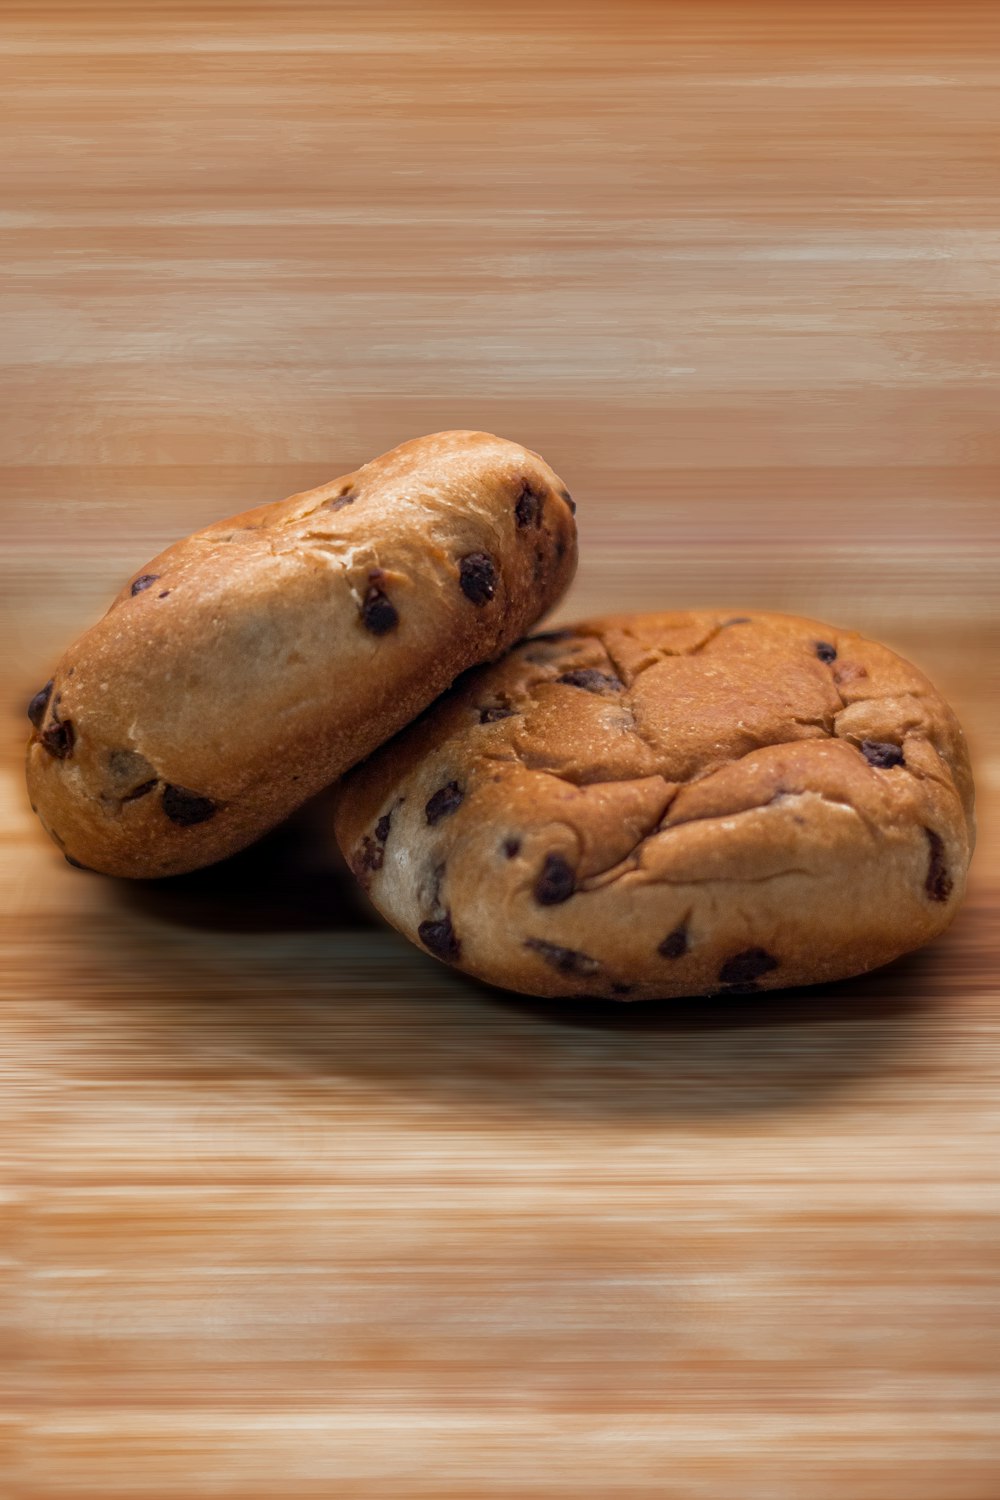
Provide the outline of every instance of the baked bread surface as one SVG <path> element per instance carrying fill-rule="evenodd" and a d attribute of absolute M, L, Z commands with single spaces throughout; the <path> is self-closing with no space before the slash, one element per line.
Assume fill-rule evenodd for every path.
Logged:
<path fill-rule="evenodd" d="M 160 876 L 204 866 L 247 845 L 410 721 L 466 668 L 498 656 L 559 599 L 575 572 L 576 542 L 571 500 L 558 477 L 536 453 L 485 432 L 446 432 L 411 441 L 331 483 L 211 525 L 168 548 L 133 575 L 100 621 L 70 647 L 29 709 L 34 729 L 26 761 L 31 804 L 70 861 L 117 876 Z"/>
<path fill-rule="evenodd" d="M 491 983 L 532 994 L 647 998 L 761 990 L 857 975 L 922 944 L 948 926 L 961 900 L 973 844 L 973 786 L 963 734 L 953 713 L 924 675 L 889 649 L 852 632 L 788 615 L 698 612 L 604 617 L 522 642 L 504 661 L 469 674 L 412 726 L 343 780 L 334 817 L 339 843 L 383 915 L 424 950 Z"/>

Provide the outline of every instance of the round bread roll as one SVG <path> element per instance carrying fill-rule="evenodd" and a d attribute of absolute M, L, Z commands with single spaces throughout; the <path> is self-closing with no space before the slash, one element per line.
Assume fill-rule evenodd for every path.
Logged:
<path fill-rule="evenodd" d="M 948 926 L 961 899 L 973 843 L 973 785 L 961 727 L 927 679 L 887 648 L 849 632 L 795 617 L 698 612 L 600 618 L 522 642 L 503 662 L 470 674 L 420 720 L 343 780 L 334 817 L 339 843 L 381 913 L 424 950 L 490 983 L 535 995 L 643 999 L 778 988 L 857 975 L 917 947 Z"/>
<path fill-rule="evenodd" d="M 481 432 L 447 432 L 411 441 L 334 482 L 213 525 L 169 547 L 128 582 L 101 620 L 69 649 L 28 710 L 34 729 L 26 773 L 33 807 L 69 861 L 116 876 L 167 876 L 206 865 L 247 845 L 411 720 L 466 668 L 498 656 L 560 598 L 576 568 L 573 503 L 558 477 L 537 455 L 516 444 Z"/>

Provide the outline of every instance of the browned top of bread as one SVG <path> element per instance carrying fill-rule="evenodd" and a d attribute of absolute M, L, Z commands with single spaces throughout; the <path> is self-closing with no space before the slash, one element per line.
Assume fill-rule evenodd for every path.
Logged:
<path fill-rule="evenodd" d="M 75 643 L 59 662 L 28 756 L 29 788 L 42 819 L 72 859 L 113 874 L 170 874 L 210 862 L 249 842 L 401 727 L 467 667 L 498 655 L 558 599 L 573 575 L 576 555 L 572 503 L 559 478 L 535 453 L 486 433 L 446 432 L 409 442 L 334 482 L 209 526 L 166 549 L 126 584 L 103 619 Z"/>
<path fill-rule="evenodd" d="M 973 788 L 964 738 L 954 714 L 924 676 L 890 650 L 851 632 L 788 616 L 695 613 L 602 617 L 522 643 L 502 663 L 471 673 L 421 720 L 344 780 L 339 799 L 336 832 L 381 910 L 414 939 L 489 980 L 539 992 L 571 992 L 696 993 L 719 986 L 733 952 L 781 950 L 766 985 L 853 972 L 895 956 L 945 925 L 961 892 L 973 838 Z M 683 927 L 685 964 L 672 966 L 660 945 Z"/>

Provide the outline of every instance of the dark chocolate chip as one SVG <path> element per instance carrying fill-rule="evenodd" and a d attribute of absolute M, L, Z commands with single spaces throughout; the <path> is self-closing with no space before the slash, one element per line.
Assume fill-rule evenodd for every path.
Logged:
<path fill-rule="evenodd" d="M 72 755 L 75 739 L 74 727 L 71 721 L 54 719 L 40 735 L 40 742 L 46 751 L 55 758 L 64 759 Z"/>
<path fill-rule="evenodd" d="M 545 495 L 535 490 L 529 482 L 524 481 L 515 506 L 515 514 L 516 524 L 519 529 L 532 525 L 536 526 L 540 525 Z"/>
<path fill-rule="evenodd" d="M 159 593 L 157 597 L 161 599 L 168 597 L 171 591 L 170 590 L 166 590 Z"/>
<path fill-rule="evenodd" d="M 860 750 L 867 762 L 873 767 L 886 769 L 905 765 L 904 754 L 900 747 L 890 742 L 878 742 L 867 739 L 861 742 Z"/>
<path fill-rule="evenodd" d="M 378 842 L 384 844 L 388 837 L 390 829 L 392 813 L 390 812 L 380 818 L 375 825 L 374 836 Z"/>
<path fill-rule="evenodd" d="M 147 589 L 155 582 L 158 581 L 160 575 L 144 574 L 135 579 L 131 586 L 131 595 L 134 596 Z"/>
<path fill-rule="evenodd" d="M 43 721 L 55 681 L 51 678 L 32 698 L 28 704 L 27 715 L 31 723 L 36 729 L 40 728 Z"/>
<path fill-rule="evenodd" d="M 169 784 L 165 784 L 161 801 L 164 813 L 175 824 L 186 827 L 199 824 L 211 818 L 217 810 L 216 805 L 212 800 L 187 789 Z"/>
<path fill-rule="evenodd" d="M 953 881 L 946 864 L 944 856 L 944 844 L 942 838 L 933 830 L 924 828 L 929 847 L 929 862 L 925 885 L 926 892 L 931 901 L 942 902 L 947 901 L 953 889 Z"/>
<path fill-rule="evenodd" d="M 571 513 L 575 515 L 577 509 L 576 504 L 568 490 L 562 489 L 558 492 L 559 496 L 569 508 Z"/>
<path fill-rule="evenodd" d="M 364 882 L 365 875 L 378 871 L 383 867 L 384 859 L 384 848 L 382 844 L 372 837 L 365 835 L 357 852 L 352 861 L 352 868 L 356 876 Z"/>
<path fill-rule="evenodd" d="M 135 787 L 121 798 L 122 803 L 132 802 L 139 799 L 147 795 L 154 790 L 157 785 L 157 779 L 153 778 Z"/>
<path fill-rule="evenodd" d="M 658 946 L 658 953 L 665 958 L 676 959 L 687 953 L 689 945 L 686 927 L 682 925 L 671 932 Z"/>
<path fill-rule="evenodd" d="M 752 982 L 778 966 L 778 960 L 765 950 L 755 947 L 735 954 L 724 962 L 719 973 L 720 982 L 729 985 L 741 985 Z"/>
<path fill-rule="evenodd" d="M 354 489 L 350 488 L 340 495 L 326 502 L 326 506 L 332 511 L 336 511 L 353 503 L 358 497 L 357 493 Z"/>
<path fill-rule="evenodd" d="M 426 804 L 425 810 L 426 820 L 429 825 L 434 825 L 443 818 L 455 812 L 462 802 L 464 797 L 464 792 L 456 781 L 452 781 L 441 788 L 433 794 Z"/>
<path fill-rule="evenodd" d="M 479 724 L 487 724 L 496 722 L 516 714 L 516 710 L 511 707 L 499 705 L 481 708 L 479 715 Z"/>
<path fill-rule="evenodd" d="M 829 664 L 836 660 L 837 656 L 837 649 L 831 644 L 826 642 L 818 641 L 814 643 L 815 653 L 819 660 L 827 664 Z"/>
<path fill-rule="evenodd" d="M 90 873 L 96 873 L 92 868 L 82 863 L 67 853 L 64 856 L 66 863 L 75 869 Z"/>
<path fill-rule="evenodd" d="M 530 938 L 525 941 L 526 947 L 538 953 L 543 960 L 562 974 L 579 977 L 591 977 L 601 969 L 599 962 L 585 953 L 556 945 L 540 939 Z"/>
<path fill-rule="evenodd" d="M 475 605 L 482 606 L 494 597 L 497 581 L 497 568 L 492 558 L 486 553 L 477 552 L 468 554 L 460 560 L 460 586 L 466 597 Z"/>
<path fill-rule="evenodd" d="M 377 636 L 384 635 L 396 627 L 399 621 L 399 616 L 395 607 L 385 593 L 373 583 L 369 588 L 364 600 L 361 611 L 363 623 L 366 629 Z"/>
<path fill-rule="evenodd" d="M 575 872 L 561 854 L 552 853 L 546 856 L 545 862 L 534 888 L 535 899 L 542 905 L 560 904 L 572 896 L 575 889 Z"/>
<path fill-rule="evenodd" d="M 515 837 L 508 837 L 503 844 L 503 852 L 508 859 L 513 858 L 519 853 L 522 846 L 520 839 Z"/>
<path fill-rule="evenodd" d="M 556 682 L 574 686 L 590 692 L 600 694 L 610 692 L 617 693 L 623 691 L 624 685 L 618 677 L 591 668 L 582 668 L 568 671 L 555 678 Z"/>
<path fill-rule="evenodd" d="M 446 961 L 453 962 L 457 960 L 460 954 L 460 943 L 455 934 L 449 913 L 442 919 L 422 922 L 418 928 L 418 936 L 426 948 L 437 957 Z"/>

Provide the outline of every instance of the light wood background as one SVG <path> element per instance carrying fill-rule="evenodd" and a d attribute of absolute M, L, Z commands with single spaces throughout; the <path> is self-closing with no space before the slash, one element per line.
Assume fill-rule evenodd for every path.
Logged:
<path fill-rule="evenodd" d="M 491 1497 L 650 1500 L 995 1500 L 1000 1493 L 1000 1066 L 996 818 L 1000 785 L 1000 390 L 1000 36 L 992 4 L 729 4 L 115 4 L 4 6 L 1 416 L 4 575 L 0 1297 L 4 1344 L 0 1432 L 12 1500 L 428 1500 Z M 563 612 L 705 604 L 797 610 L 882 635 L 928 669 L 967 721 L 981 786 L 981 842 L 967 907 L 933 948 L 863 981 L 783 997 L 602 1011 L 519 1002 L 455 978 L 373 922 L 324 849 L 320 810 L 229 865 L 166 885 L 129 887 L 69 871 L 33 822 L 21 786 L 24 700 L 129 572 L 190 527 L 338 474 L 406 437 L 445 426 L 486 426 L 542 450 L 578 496 L 583 563 Z"/>

